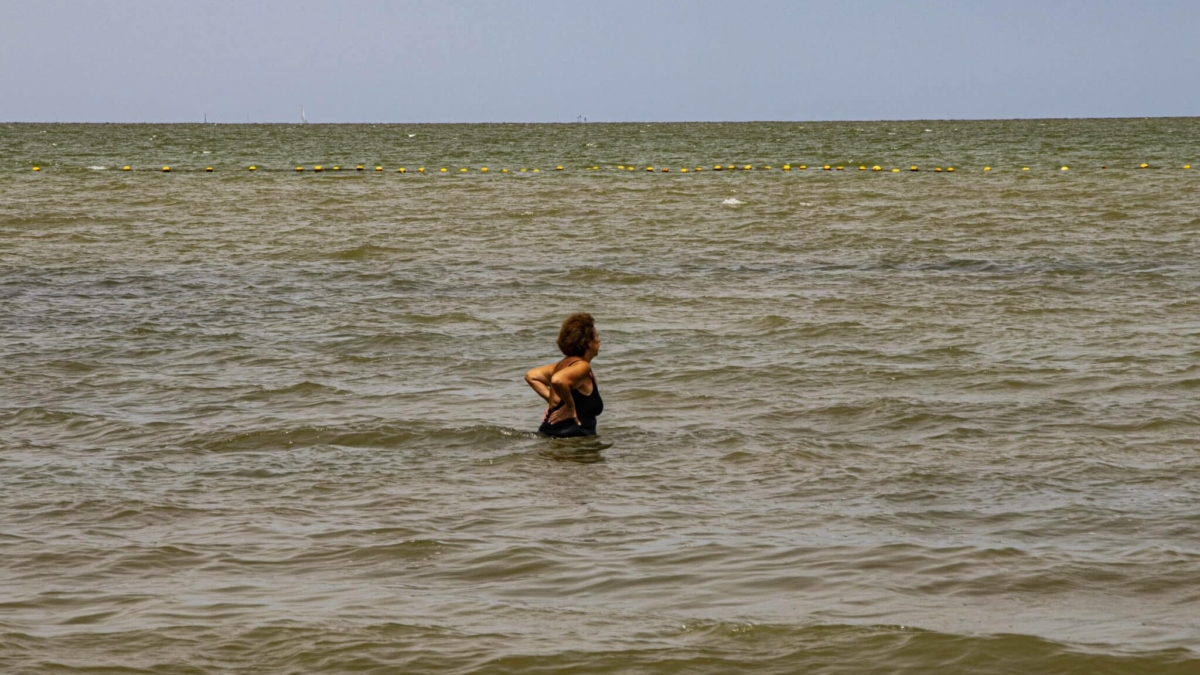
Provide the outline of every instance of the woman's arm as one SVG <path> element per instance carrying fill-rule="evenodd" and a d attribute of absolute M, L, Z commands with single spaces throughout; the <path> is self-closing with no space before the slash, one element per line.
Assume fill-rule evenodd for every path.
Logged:
<path fill-rule="evenodd" d="M 525 380 L 537 394 L 549 403 L 551 398 L 551 380 L 556 364 L 551 364 L 534 368 L 528 371 L 525 375 Z"/>
<path fill-rule="evenodd" d="M 548 401 L 552 407 L 562 402 L 561 407 L 554 411 L 548 421 L 553 424 L 573 418 L 578 425 L 579 421 L 575 409 L 571 390 L 590 373 L 590 363 L 580 360 L 553 373 L 551 377 L 551 388 L 553 395 Z"/>

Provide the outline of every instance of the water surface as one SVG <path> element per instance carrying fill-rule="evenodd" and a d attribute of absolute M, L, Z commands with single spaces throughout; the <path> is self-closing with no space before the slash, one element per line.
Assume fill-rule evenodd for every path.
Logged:
<path fill-rule="evenodd" d="M 891 123 L 295 126 L 0 125 L 0 668 L 6 672 L 889 673 L 1195 673 L 1200 660 L 1200 170 L 1198 119 Z M 606 401 L 600 453 L 533 436 L 543 407 L 521 379 L 526 368 L 554 360 L 557 325 L 571 311 L 592 311 L 604 338 L 595 369 Z M 712 172 L 713 163 L 756 166 L 754 171 Z"/>

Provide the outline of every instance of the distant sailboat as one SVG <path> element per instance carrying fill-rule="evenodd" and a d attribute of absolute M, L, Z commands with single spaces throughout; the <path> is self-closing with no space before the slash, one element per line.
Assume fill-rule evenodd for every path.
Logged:
<path fill-rule="evenodd" d="M 304 108 L 302 105 L 301 118 L 301 124 L 307 124 L 307 121 Z"/>

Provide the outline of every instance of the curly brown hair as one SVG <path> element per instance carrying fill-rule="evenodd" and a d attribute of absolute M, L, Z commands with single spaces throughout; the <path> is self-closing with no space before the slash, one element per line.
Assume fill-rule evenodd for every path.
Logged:
<path fill-rule="evenodd" d="M 557 341 L 557 345 L 565 356 L 583 356 L 587 351 L 596 334 L 594 319 L 589 313 L 577 313 L 571 315 L 564 320 Z"/>

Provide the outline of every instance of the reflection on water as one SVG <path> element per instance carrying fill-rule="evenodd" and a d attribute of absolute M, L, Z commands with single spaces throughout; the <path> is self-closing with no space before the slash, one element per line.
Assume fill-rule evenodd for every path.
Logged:
<path fill-rule="evenodd" d="M 545 439 L 545 447 L 538 449 L 539 455 L 554 460 L 581 463 L 596 463 L 605 461 L 603 451 L 612 447 L 613 443 L 604 441 L 594 438 L 562 439 Z"/>

